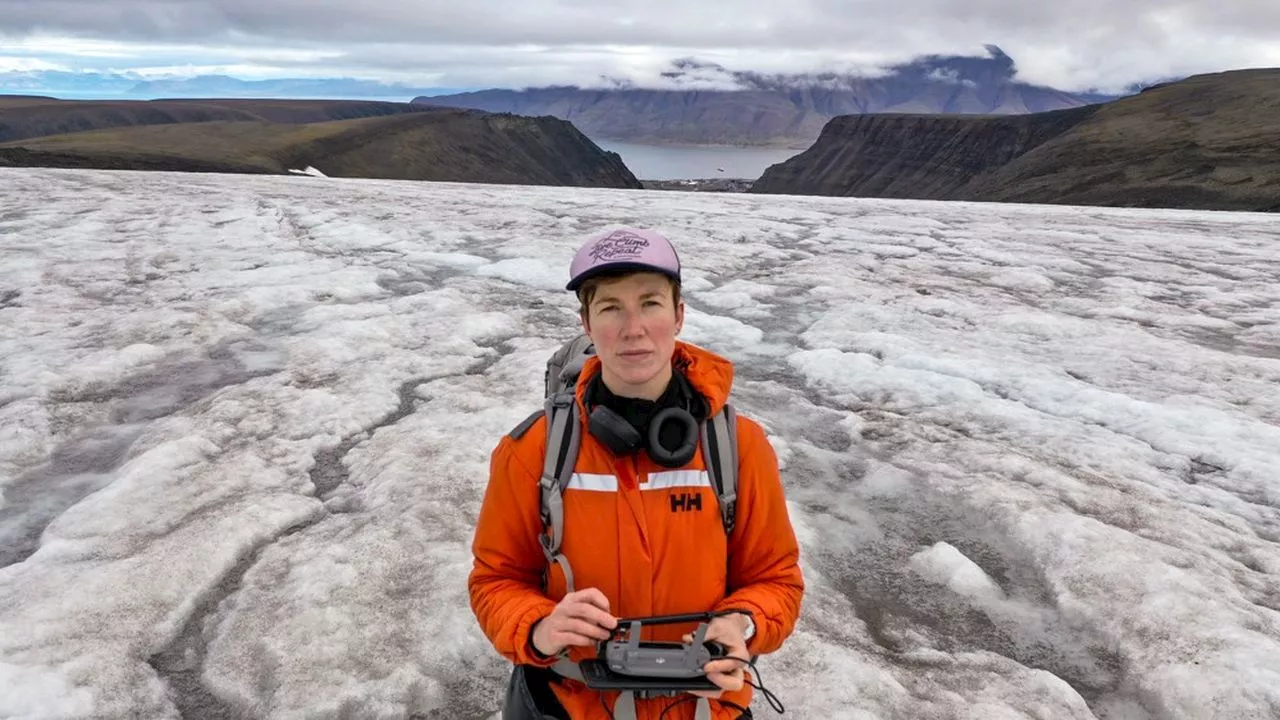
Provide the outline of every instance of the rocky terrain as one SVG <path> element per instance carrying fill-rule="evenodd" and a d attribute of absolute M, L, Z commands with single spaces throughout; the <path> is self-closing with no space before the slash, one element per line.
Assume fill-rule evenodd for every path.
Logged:
<path fill-rule="evenodd" d="M 914 115 L 841 116 L 828 123 L 817 142 L 806 151 L 767 170 L 748 192 L 870 197 L 1270 211 L 1280 210 L 1280 69 L 1256 69 L 1203 75 L 1146 89 L 1139 94 L 1101 105 L 1015 117 L 974 117 Z"/>
<path fill-rule="evenodd" d="M 443 181 L 634 188 L 642 187 L 617 154 L 603 151 L 569 123 L 552 118 L 527 118 L 474 111 L 420 108 L 415 111 L 355 119 L 314 122 L 270 122 L 260 119 L 218 119 L 131 126 L 30 138 L 0 144 L 0 166 L 27 166 L 249 173 L 283 173 L 313 167 L 328 176 Z M 0 119 L 9 111 L 0 108 Z"/>

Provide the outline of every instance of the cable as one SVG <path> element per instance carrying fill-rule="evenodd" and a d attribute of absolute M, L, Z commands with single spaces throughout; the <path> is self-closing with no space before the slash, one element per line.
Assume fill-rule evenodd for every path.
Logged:
<path fill-rule="evenodd" d="M 745 680 L 746 684 L 761 692 L 772 709 L 781 714 L 785 714 L 785 708 L 778 697 L 764 686 L 762 675 L 754 662 L 750 660 L 730 656 L 718 659 L 730 659 L 737 660 L 743 663 L 751 669 L 759 681 L 759 684 L 754 683 L 749 680 Z M 750 716 L 750 710 L 737 705 L 729 701 L 720 700 L 720 702 L 727 704 Z"/>

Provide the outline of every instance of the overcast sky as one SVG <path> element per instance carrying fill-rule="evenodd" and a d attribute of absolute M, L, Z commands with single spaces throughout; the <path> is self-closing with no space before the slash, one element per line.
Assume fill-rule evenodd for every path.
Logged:
<path fill-rule="evenodd" d="M 1016 61 L 1020 79 L 1069 90 L 1116 89 L 1130 83 L 1236 68 L 1280 66 L 1280 0 L 869 0 L 172 0 L 0 0 L 0 69 L 133 69 L 147 74 L 221 72 L 246 78 L 348 76 L 444 87 L 515 87 L 561 83 L 591 84 L 604 76 L 648 84 L 679 57 L 719 63 L 730 69 L 772 72 L 866 69 L 928 53 L 982 55 L 985 42 L 999 46 Z"/>

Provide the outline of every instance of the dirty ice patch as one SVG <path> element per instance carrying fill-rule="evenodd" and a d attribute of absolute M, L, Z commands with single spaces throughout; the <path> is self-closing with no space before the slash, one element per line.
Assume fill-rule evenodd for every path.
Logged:
<path fill-rule="evenodd" d="M 711 309 L 725 311 L 739 318 L 750 320 L 768 320 L 772 314 L 766 303 L 778 291 L 775 286 L 744 280 L 735 280 L 721 286 L 693 292 L 685 291 L 690 300 Z"/>
<path fill-rule="evenodd" d="M 577 328 L 561 271 L 590 231 L 619 223 L 666 228 L 688 260 L 689 334 L 724 352 L 748 378 L 736 391 L 776 438 L 808 588 L 795 635 L 760 665 L 791 717 L 934 720 L 1267 718 L 1275 715 L 1280 520 L 1264 474 L 1247 475 L 1275 440 L 1258 428 L 1280 425 L 1280 348 L 1269 339 L 1280 319 L 1274 219 L 1266 215 L 601 190 L 294 178 L 0 168 L 9 203 L 0 213 L 0 254 L 20 275 L 0 292 L 0 362 L 47 368 L 40 382 L 77 382 L 75 357 L 140 343 L 200 357 L 262 351 L 268 372 L 172 404 L 172 415 L 146 422 L 101 491 L 67 500 L 57 487 L 75 476 L 55 463 L 63 438 L 90 431 L 126 404 L 150 401 L 129 382 L 162 374 L 168 360 L 145 363 L 114 386 L 120 397 L 92 403 L 31 389 L 0 371 L 0 428 L 23 412 L 9 467 L 49 466 L 49 480 L 14 489 L 3 512 L 26 524 L 33 503 L 60 502 L 43 551 L 0 570 L 0 663 L 24 668 L 21 702 L 38 718 L 173 717 L 210 697 L 270 719 L 307 715 L 493 717 L 510 669 L 474 621 L 465 600 L 469 545 L 494 443 L 540 405 L 545 357 Z M 960 550 L 1007 594 L 1003 602 L 958 594 L 908 565 L 951 583 L 981 576 L 936 543 Z M 1044 273 L 1053 290 L 1009 289 L 999 274 Z M 545 261 L 555 283 L 520 274 L 520 257 Z M 1212 455 L 1184 456 L 1168 442 L 1204 439 Z M 876 258 L 869 245 L 910 246 L 913 256 Z M 1099 315 L 1120 306 L 1152 314 L 1129 320 Z M 724 308 L 695 296 L 723 288 Z M 789 360 L 837 360 L 826 371 Z M 1137 412 L 1139 401 L 1183 415 Z M 330 292 L 349 277 L 361 293 Z M 1034 331 L 1040 312 L 1059 323 Z"/>
<path fill-rule="evenodd" d="M 1241 342 L 1264 347 L 1270 347 L 1280 346 L 1280 324 L 1261 324 L 1249 328 L 1238 334 L 1237 339 Z"/>
<path fill-rule="evenodd" d="M 764 332 L 759 328 L 727 316 L 701 313 L 687 307 L 685 315 L 684 329 L 681 334 L 682 339 L 714 350 L 721 353 L 733 353 L 757 350 L 763 338 Z"/>
<path fill-rule="evenodd" d="M 1055 286 L 1054 281 L 1043 274 L 1026 270 L 1007 270 L 993 273 L 987 280 L 990 285 L 1010 290 L 1015 290 L 1036 293 L 1044 293 L 1053 290 Z"/>
<path fill-rule="evenodd" d="M 462 253 L 436 252 L 418 250 L 413 252 L 406 253 L 408 260 L 438 267 L 451 268 L 462 270 L 472 270 L 487 265 L 490 261 L 485 258 L 470 254 Z"/>
<path fill-rule="evenodd" d="M 909 566 L 926 579 L 943 586 L 960 595 L 986 600 L 1002 600 L 1005 594 L 984 570 L 953 546 L 945 542 L 940 541 L 930 548 L 919 552 L 910 559 Z"/>
<path fill-rule="evenodd" d="M 980 386 L 968 380 L 941 375 L 929 371 L 898 367 L 888 364 L 868 353 L 846 353 L 832 348 L 795 352 L 788 357 L 789 364 L 814 384 L 838 399 L 850 404 L 877 401 L 884 402 L 901 411 L 915 411 L 946 405 L 979 403 L 983 400 L 984 392 Z"/>
<path fill-rule="evenodd" d="M 541 290 L 566 292 L 565 287 L 570 280 L 565 266 L 553 266 L 544 260 L 533 258 L 510 258 L 479 267 L 474 271 L 477 275 L 495 278 Z"/>
<path fill-rule="evenodd" d="M 50 668 L 0 662 L 0 688 L 5 689 L 0 694 L 0 717 L 11 718 L 30 718 L 56 716 L 65 717 L 88 716 L 94 711 L 93 694 L 88 688 L 75 686 L 64 676 Z"/>
<path fill-rule="evenodd" d="M 162 360 L 167 351 L 163 348 L 149 343 L 134 343 L 121 348 L 84 349 L 68 350 L 60 359 L 66 363 L 74 363 L 74 374 L 71 367 L 46 363 L 28 363 L 17 357 L 7 364 L 12 374 L 0 380 L 0 388 L 10 387 L 14 391 L 56 392 L 68 396 L 80 396 L 98 389 L 114 387 L 139 370 Z"/>
<path fill-rule="evenodd" d="M 855 247 L 866 254 L 872 256 L 878 260 L 886 260 L 912 258 L 920 255 L 920 250 L 911 246 L 868 243 L 859 243 Z"/>

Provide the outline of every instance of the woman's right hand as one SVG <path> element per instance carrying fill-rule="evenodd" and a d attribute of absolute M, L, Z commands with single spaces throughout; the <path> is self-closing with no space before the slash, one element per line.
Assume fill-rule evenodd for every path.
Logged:
<path fill-rule="evenodd" d="M 596 588 L 588 588 L 565 595 L 551 614 L 536 623 L 530 639 L 534 649 L 545 656 L 556 655 L 568 646 L 590 646 L 609 638 L 617 624 L 617 619 L 609 613 L 609 602 L 606 596 Z"/>

